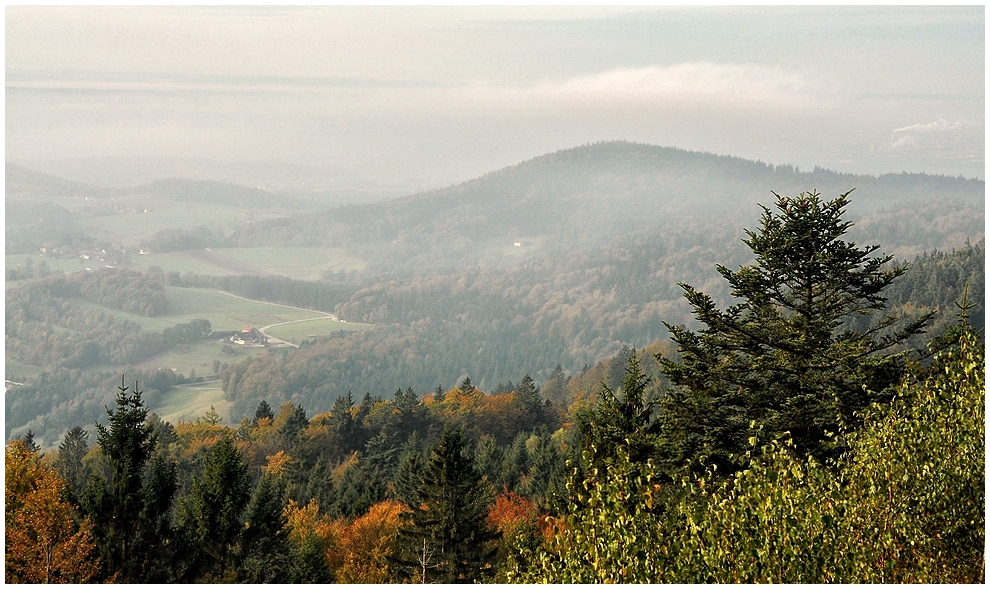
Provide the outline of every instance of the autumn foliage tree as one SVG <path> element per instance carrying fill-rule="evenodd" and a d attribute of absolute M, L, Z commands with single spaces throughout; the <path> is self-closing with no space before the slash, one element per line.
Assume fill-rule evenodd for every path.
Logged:
<path fill-rule="evenodd" d="M 32 452 L 20 441 L 15 441 L 5 451 L 5 583 L 86 583 L 92 581 L 100 570 L 90 520 L 84 519 L 78 527 L 74 520 L 74 507 L 66 500 L 67 490 L 66 484 L 57 471 L 42 464 L 37 452 Z"/>
<path fill-rule="evenodd" d="M 391 582 L 390 558 L 397 552 L 397 537 L 401 522 L 400 515 L 408 509 L 403 503 L 389 500 L 373 505 L 367 513 L 340 527 L 334 545 L 330 550 L 330 563 L 338 582 L 356 584 L 375 584 Z"/>

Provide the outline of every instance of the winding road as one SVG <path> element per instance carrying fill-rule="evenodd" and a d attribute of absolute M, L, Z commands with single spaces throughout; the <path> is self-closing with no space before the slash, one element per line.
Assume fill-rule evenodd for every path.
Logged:
<path fill-rule="evenodd" d="M 246 301 L 264 303 L 297 310 L 301 310 L 316 313 L 322 313 L 323 317 L 317 317 L 283 322 L 272 324 L 259 328 L 258 331 L 271 342 L 297 348 L 299 345 L 277 338 L 266 333 L 266 330 L 270 328 L 289 324 L 320 320 L 328 318 L 336 322 L 340 322 L 336 315 L 331 313 L 298 307 L 277 303 L 252 299 L 224 291 L 220 290 L 215 290 L 219 293 Z"/>

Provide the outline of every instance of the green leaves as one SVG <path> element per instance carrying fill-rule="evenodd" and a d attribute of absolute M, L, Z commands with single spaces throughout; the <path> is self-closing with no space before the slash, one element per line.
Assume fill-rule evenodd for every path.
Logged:
<path fill-rule="evenodd" d="M 972 330 L 962 329 L 955 345 L 938 355 L 923 382 L 903 381 L 892 406 L 873 406 L 863 415 L 864 428 L 848 435 L 848 451 L 829 468 L 799 451 L 786 436 L 752 451 L 749 464 L 726 479 L 711 468 L 703 474 L 679 476 L 675 485 L 666 484 L 652 461 L 635 464 L 622 446 L 604 468 L 588 468 L 584 479 L 570 483 L 569 511 L 555 520 L 555 532 L 540 548 L 522 548 L 503 573 L 510 582 L 571 583 L 620 582 L 731 583 L 893 583 L 897 582 L 962 583 L 982 582 L 985 539 L 984 347 Z M 589 462 L 596 449 L 591 447 L 583 459 Z"/>

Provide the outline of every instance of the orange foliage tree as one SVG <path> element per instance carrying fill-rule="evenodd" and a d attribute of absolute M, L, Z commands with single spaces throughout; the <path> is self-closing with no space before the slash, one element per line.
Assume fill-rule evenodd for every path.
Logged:
<path fill-rule="evenodd" d="M 99 560 L 95 555 L 95 542 L 91 533 L 91 525 L 88 518 L 77 528 L 73 520 L 73 507 L 65 500 L 66 484 L 55 471 L 42 465 L 37 453 L 29 451 L 22 441 L 15 441 L 5 451 L 5 583 L 87 583 L 99 572 Z"/>
<path fill-rule="evenodd" d="M 391 573 L 388 560 L 395 554 L 396 548 L 395 542 L 400 524 L 400 514 L 408 509 L 404 504 L 394 501 L 384 501 L 372 506 L 368 513 L 340 527 L 335 544 L 329 551 L 329 560 L 336 573 L 336 581 L 343 583 L 386 583 L 390 581 Z"/>

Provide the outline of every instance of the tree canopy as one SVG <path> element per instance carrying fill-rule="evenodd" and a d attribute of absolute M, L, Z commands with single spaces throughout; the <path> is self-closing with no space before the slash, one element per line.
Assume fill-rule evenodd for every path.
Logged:
<path fill-rule="evenodd" d="M 852 224 L 842 218 L 849 192 L 827 202 L 814 192 L 792 197 L 778 196 L 773 210 L 764 206 L 759 231 L 747 230 L 744 242 L 752 251 L 756 261 L 733 270 L 718 264 L 717 271 L 729 284 L 731 295 L 740 301 L 720 310 L 711 297 L 686 284 L 680 284 L 696 318 L 704 327 L 699 331 L 667 324 L 681 360 L 658 357 L 662 371 L 677 388 L 665 400 L 670 425 L 678 431 L 681 458 L 707 456 L 718 464 L 727 462 L 729 454 L 744 452 L 752 434 L 766 440 L 787 431 L 800 449 L 822 457 L 835 456 L 844 434 L 856 423 L 856 413 L 882 397 L 884 389 L 897 382 L 903 374 L 905 354 L 897 346 L 923 329 L 931 314 L 903 322 L 896 314 L 883 314 L 885 303 L 884 291 L 906 268 L 889 265 L 892 255 L 873 256 L 879 245 L 860 247 L 843 239 Z M 855 316 L 871 317 L 871 324 L 859 330 L 849 322 Z"/>

